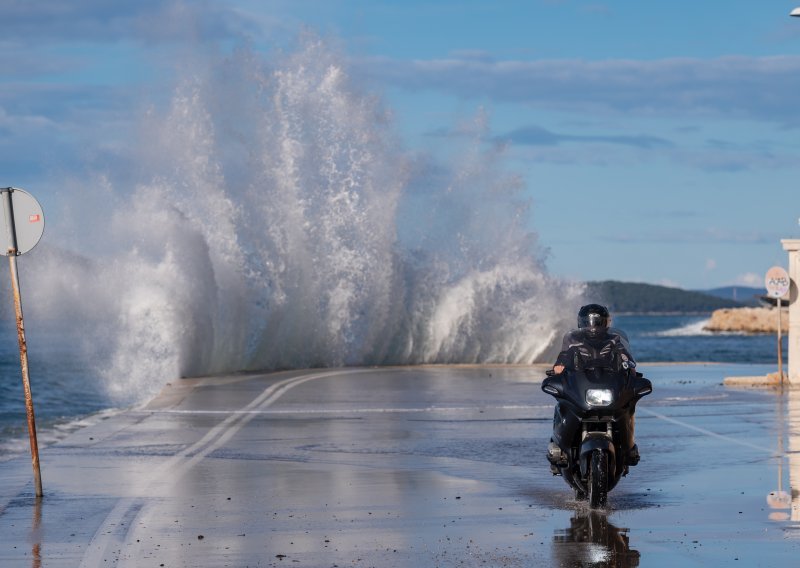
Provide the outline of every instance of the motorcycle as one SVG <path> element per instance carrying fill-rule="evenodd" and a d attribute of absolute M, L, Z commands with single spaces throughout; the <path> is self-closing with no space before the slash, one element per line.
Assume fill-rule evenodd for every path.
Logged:
<path fill-rule="evenodd" d="M 541 389 L 558 400 L 554 416 L 553 437 L 548 447 L 547 457 L 554 475 L 560 475 L 575 491 L 576 499 L 588 501 L 592 509 L 606 506 L 608 494 L 639 460 L 638 448 L 633 442 L 633 420 L 636 402 L 652 392 L 652 383 L 636 370 L 633 361 L 606 345 L 581 345 L 571 347 L 568 354 L 571 362 L 561 374 L 550 370 L 542 383 Z"/>

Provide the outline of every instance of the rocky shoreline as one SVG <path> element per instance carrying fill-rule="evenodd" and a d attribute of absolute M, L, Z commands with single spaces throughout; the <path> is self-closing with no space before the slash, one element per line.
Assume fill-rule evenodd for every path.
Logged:
<path fill-rule="evenodd" d="M 728 308 L 715 310 L 709 321 L 703 328 L 708 331 L 717 332 L 760 333 L 776 333 L 778 324 L 777 307 L 759 307 L 747 308 Z M 788 308 L 782 308 L 781 320 L 783 333 L 788 333 Z"/>

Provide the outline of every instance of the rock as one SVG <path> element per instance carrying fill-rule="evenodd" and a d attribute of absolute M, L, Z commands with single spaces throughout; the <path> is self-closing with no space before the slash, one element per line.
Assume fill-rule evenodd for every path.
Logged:
<path fill-rule="evenodd" d="M 776 307 L 763 307 L 752 308 L 746 307 L 744 308 L 727 308 L 714 311 L 709 321 L 705 326 L 704 330 L 715 332 L 769 333 L 776 333 L 778 316 Z M 782 308 L 782 324 L 783 334 L 788 333 L 788 308 Z"/>
<path fill-rule="evenodd" d="M 772 389 L 779 388 L 781 384 L 779 372 L 770 373 L 765 376 L 742 376 L 726 377 L 722 383 L 726 386 L 732 387 L 755 388 L 768 388 Z M 786 373 L 784 370 L 784 386 L 788 386 L 788 382 L 786 382 Z"/>

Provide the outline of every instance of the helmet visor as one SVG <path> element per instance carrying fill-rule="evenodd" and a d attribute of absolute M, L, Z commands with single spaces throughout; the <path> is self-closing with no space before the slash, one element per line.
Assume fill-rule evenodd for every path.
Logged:
<path fill-rule="evenodd" d="M 589 313 L 582 317 L 581 316 L 580 327 L 585 328 L 589 328 L 593 329 L 598 328 L 608 328 L 608 317 L 602 315 L 597 313 Z"/>

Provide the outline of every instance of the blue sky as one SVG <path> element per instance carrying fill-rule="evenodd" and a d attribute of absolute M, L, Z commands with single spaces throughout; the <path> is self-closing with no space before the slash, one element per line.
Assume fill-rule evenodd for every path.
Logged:
<path fill-rule="evenodd" d="M 115 164 L 136 129 L 136 118 L 148 103 L 170 94 L 160 92 L 177 61 L 246 44 L 263 53 L 289 48 L 304 29 L 311 29 L 342 52 L 359 87 L 377 94 L 391 111 L 394 128 L 408 151 L 446 156 L 464 135 L 463 125 L 481 119 L 485 143 L 505 146 L 505 168 L 522 176 L 532 204 L 529 223 L 549 252 L 547 264 L 552 274 L 578 280 L 619 279 L 702 289 L 731 284 L 763 285 L 763 275 L 772 264 L 787 264 L 779 239 L 800 236 L 800 19 L 787 16 L 800 1 L 667 2 L 546 0 L 510 1 L 378 1 L 246 0 L 207 2 L 77 0 L 69 2 L 0 0 L 0 70 L 0 185 L 24 186 L 52 210 L 59 194 L 59 179 Z"/>

